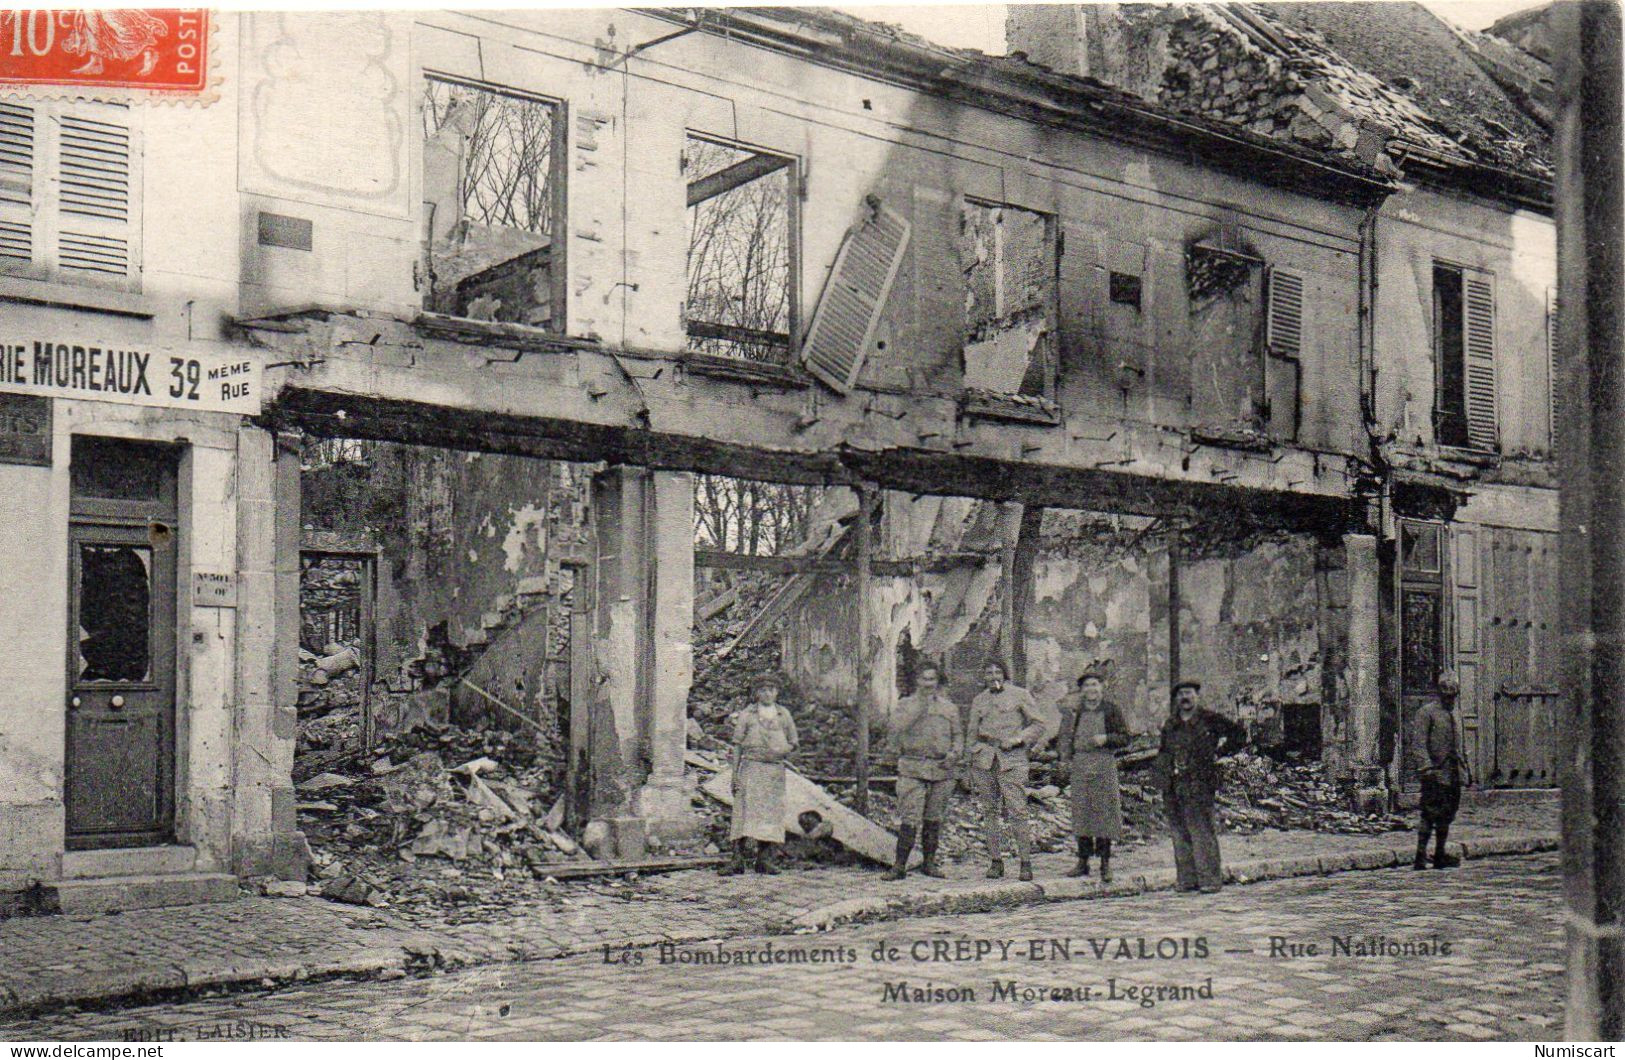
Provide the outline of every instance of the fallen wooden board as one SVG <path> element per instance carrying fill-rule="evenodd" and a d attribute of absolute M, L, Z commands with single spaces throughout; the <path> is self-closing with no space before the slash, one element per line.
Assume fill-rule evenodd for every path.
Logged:
<path fill-rule="evenodd" d="M 619 875 L 634 872 L 646 874 L 712 867 L 725 863 L 728 859 L 723 856 L 708 856 L 699 856 L 618 862 L 590 862 L 564 863 L 546 866 L 540 870 L 545 876 L 558 880 L 575 879 L 606 875 Z"/>
<path fill-rule="evenodd" d="M 890 865 L 895 855 L 895 836 L 891 832 L 840 803 L 826 791 L 792 769 L 788 769 L 785 796 L 785 827 L 788 834 L 805 835 L 800 825 L 800 815 L 809 811 L 817 813 L 830 828 L 830 836 L 846 848 L 876 863 Z M 697 752 L 690 752 L 685 757 L 701 768 L 716 771 L 700 785 L 703 792 L 727 806 L 733 806 L 731 766 L 703 762 Z"/>

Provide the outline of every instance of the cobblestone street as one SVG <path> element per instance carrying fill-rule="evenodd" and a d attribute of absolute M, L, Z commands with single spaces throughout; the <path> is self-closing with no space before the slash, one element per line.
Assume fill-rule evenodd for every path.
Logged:
<path fill-rule="evenodd" d="M 1561 1034 L 1560 873 L 1556 854 L 1480 860 L 1452 872 L 1372 871 L 1232 887 L 1217 895 L 1155 894 L 717 943 L 680 944 L 670 955 L 818 952 L 819 962 L 717 965 L 661 959 L 660 949 L 625 950 L 386 982 L 308 984 L 165 1005 L 60 1015 L 0 1025 L 0 1036 L 21 1040 L 185 1040 L 222 1035 L 324 1040 L 587 1039 L 1117 1039 L 1542 1040 Z M 885 997 L 891 990 L 961 1001 L 920 1002 Z M 1075 1000 L 1038 1000 L 1044 990 L 1075 990 Z M 1355 954 L 1332 953 L 1333 936 L 1348 940 Z M 1157 987 L 1177 987 L 1182 997 L 1156 996 Z M 897 951 L 877 964 L 881 944 Z"/>

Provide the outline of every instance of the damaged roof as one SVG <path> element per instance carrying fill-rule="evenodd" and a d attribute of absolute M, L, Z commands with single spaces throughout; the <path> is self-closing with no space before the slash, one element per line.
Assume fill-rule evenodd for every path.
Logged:
<path fill-rule="evenodd" d="M 1421 125 L 1396 124 L 1396 135 L 1408 141 L 1414 136 L 1420 145 L 1436 144 L 1435 133 L 1447 137 L 1446 153 L 1463 153 L 1478 161 L 1543 177 L 1551 176 L 1552 74 L 1547 64 L 1500 37 L 1453 27 L 1417 2 L 1385 3 L 1375 17 L 1369 4 L 1327 0 L 1323 2 L 1283 2 L 1251 5 L 1265 18 L 1300 34 L 1295 46 L 1326 65 L 1330 78 L 1348 78 L 1341 68 L 1373 74 L 1387 90 L 1383 99 L 1368 99 L 1356 93 L 1346 97 L 1349 105 L 1376 114 L 1391 113 L 1390 100 L 1396 95 L 1420 111 Z"/>

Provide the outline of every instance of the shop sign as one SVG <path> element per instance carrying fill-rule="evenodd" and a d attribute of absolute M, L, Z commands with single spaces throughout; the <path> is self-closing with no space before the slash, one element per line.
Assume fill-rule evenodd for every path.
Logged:
<path fill-rule="evenodd" d="M 82 341 L 66 342 L 39 339 L 22 342 L 0 342 L 0 392 L 103 401 L 123 404 L 255 415 L 261 410 L 261 370 L 258 362 L 242 355 L 211 352 L 184 352 L 98 345 Z"/>

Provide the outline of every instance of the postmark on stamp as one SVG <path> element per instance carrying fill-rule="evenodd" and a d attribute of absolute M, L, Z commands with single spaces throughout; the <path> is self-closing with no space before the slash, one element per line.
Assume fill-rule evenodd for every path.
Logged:
<path fill-rule="evenodd" d="M 166 99 L 207 102 L 212 95 L 212 28 L 210 12 L 204 9 L 0 9 L 0 94 L 26 95 L 39 98 L 74 97 L 123 101 Z"/>

